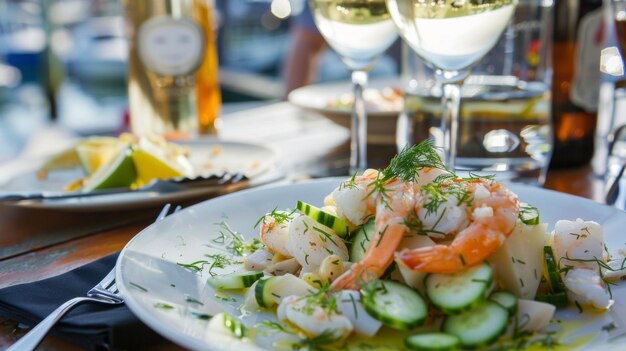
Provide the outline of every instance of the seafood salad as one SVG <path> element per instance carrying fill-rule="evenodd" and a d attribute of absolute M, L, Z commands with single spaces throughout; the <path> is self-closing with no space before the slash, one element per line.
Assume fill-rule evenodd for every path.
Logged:
<path fill-rule="evenodd" d="M 405 349 L 418 350 L 497 349 L 522 348 L 530 345 L 541 348 L 567 344 L 555 333 L 547 330 L 557 308 L 576 305 L 580 310 L 608 311 L 614 302 L 611 287 L 626 275 L 626 251 L 609 252 L 604 244 L 602 228 L 598 223 L 582 219 L 564 219 L 555 223 L 553 231 L 547 233 L 547 224 L 541 223 L 539 209 L 520 201 L 515 193 L 491 177 L 459 177 L 445 168 L 431 144 L 426 141 L 400 152 L 384 170 L 369 169 L 346 180 L 325 197 L 324 204 L 295 203 L 293 209 L 270 209 L 257 221 L 258 239 L 240 246 L 245 254 L 234 273 L 208 277 L 208 284 L 218 291 L 236 292 L 243 295 L 242 314 L 268 313 L 274 317 L 252 327 L 244 327 L 237 317 L 222 313 L 213 317 L 208 326 L 214 330 L 248 340 L 268 349 L 300 350 Z"/>

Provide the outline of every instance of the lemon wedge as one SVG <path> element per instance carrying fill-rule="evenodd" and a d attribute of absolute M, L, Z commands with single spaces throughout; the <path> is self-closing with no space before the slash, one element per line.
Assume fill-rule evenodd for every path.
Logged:
<path fill-rule="evenodd" d="M 113 160 L 123 146 L 118 143 L 113 144 L 101 145 L 97 146 L 86 144 L 78 144 L 75 149 L 82 167 L 86 174 L 90 175 L 94 173 L 103 165 L 107 164 Z"/>
<path fill-rule="evenodd" d="M 132 187 L 135 188 L 145 185 L 155 179 L 167 179 L 171 178 L 182 177 L 186 175 L 183 169 L 173 162 L 170 161 L 161 155 L 149 151 L 144 149 L 137 149 L 132 153 L 132 157 L 137 173 L 137 178 Z"/>
<path fill-rule="evenodd" d="M 45 179 L 50 171 L 70 169 L 81 167 L 85 170 L 86 174 L 91 174 L 102 164 L 109 162 L 119 151 L 121 146 L 126 145 L 116 138 L 112 137 L 97 136 L 84 139 L 72 147 L 56 154 L 48 160 L 38 169 L 37 174 L 39 179 Z"/>
<path fill-rule="evenodd" d="M 75 148 L 74 147 L 62 151 L 54 155 L 43 164 L 37 171 L 37 176 L 40 180 L 44 180 L 47 176 L 50 171 L 69 169 L 75 168 L 80 165 L 80 160 L 77 153 Z"/>
<path fill-rule="evenodd" d="M 91 176 L 86 179 L 83 188 L 84 191 L 89 191 L 130 186 L 135 181 L 137 174 L 133 160 L 133 152 L 130 144 L 125 145 L 109 163 L 101 165 Z"/>

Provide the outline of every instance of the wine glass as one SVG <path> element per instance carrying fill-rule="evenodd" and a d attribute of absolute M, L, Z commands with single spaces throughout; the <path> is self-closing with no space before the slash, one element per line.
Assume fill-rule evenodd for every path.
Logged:
<path fill-rule="evenodd" d="M 367 129 L 366 110 L 363 98 L 363 92 L 367 84 L 368 73 L 377 58 L 397 39 L 397 31 L 388 11 L 384 0 L 308 0 L 317 27 L 329 45 L 339 54 L 351 73 L 354 95 L 351 123 L 351 142 L 350 171 L 364 170 L 367 166 L 366 144 Z"/>
<path fill-rule="evenodd" d="M 444 161 L 450 170 L 455 170 L 461 91 L 461 85 L 470 72 L 470 68 L 477 63 L 487 52 L 491 50 L 508 24 L 515 10 L 517 0 L 386 0 L 388 10 L 401 36 L 422 60 L 435 71 L 435 77 L 442 86 L 442 102 L 443 108 L 441 129 L 444 133 Z"/>

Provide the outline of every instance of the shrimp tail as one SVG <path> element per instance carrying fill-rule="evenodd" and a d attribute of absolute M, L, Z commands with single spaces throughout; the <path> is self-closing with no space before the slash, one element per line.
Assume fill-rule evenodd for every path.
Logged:
<path fill-rule="evenodd" d="M 388 224 L 382 230 L 378 230 L 379 226 L 377 226 L 376 234 L 374 235 L 362 260 L 352 265 L 349 270 L 345 272 L 332 283 L 331 289 L 335 291 L 343 289 L 347 289 L 358 290 L 362 284 L 381 276 L 393 261 L 395 252 L 401 241 L 406 230 L 405 226 L 401 224 Z"/>
<path fill-rule="evenodd" d="M 402 261 L 409 269 L 419 271 L 429 272 L 452 273 L 459 271 L 465 266 L 464 258 L 460 255 L 456 254 L 451 246 L 439 245 L 414 249 L 405 249 L 397 254 L 398 259 Z"/>

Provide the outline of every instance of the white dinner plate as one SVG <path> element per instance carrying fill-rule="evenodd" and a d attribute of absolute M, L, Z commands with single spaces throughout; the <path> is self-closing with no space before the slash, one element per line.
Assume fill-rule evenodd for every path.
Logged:
<path fill-rule="evenodd" d="M 130 309 L 144 322 L 156 331 L 172 341 L 184 347 L 200 350 L 261 350 L 258 346 L 247 344 L 207 329 L 207 321 L 197 317 L 203 314 L 213 315 L 223 310 L 234 316 L 240 315 L 241 298 L 234 296 L 234 301 L 226 301 L 216 298 L 215 291 L 205 283 L 208 273 L 207 268 L 199 275 L 176 264 L 206 259 L 206 255 L 218 252 L 210 245 L 223 229 L 216 223 L 227 222 L 233 230 L 241 233 L 249 239 L 257 236 L 257 230 L 253 229 L 258 219 L 267 212 L 275 208 L 293 208 L 298 200 L 320 205 L 325 195 L 331 192 L 340 182 L 340 178 L 329 178 L 303 183 L 278 186 L 269 186 L 241 191 L 197 204 L 148 227 L 130 241 L 119 256 L 116 274 L 118 287 Z M 510 188 L 518 194 L 521 200 L 536 205 L 540 210 L 542 221 L 550 224 L 549 230 L 558 219 L 574 219 L 578 217 L 602 223 L 609 251 L 625 247 L 624 228 L 626 224 L 626 213 L 582 198 L 523 185 L 511 185 Z M 621 316 L 622 322 L 626 322 L 626 281 L 612 289 L 617 302 L 609 313 L 581 314 L 574 308 L 557 311 L 557 317 L 562 320 L 572 320 L 579 325 L 570 335 L 580 334 L 593 335 L 592 343 L 582 347 L 589 350 L 626 350 L 626 336 L 607 344 L 607 334 L 599 329 Z M 271 317 L 267 314 L 257 314 L 243 318 L 244 324 L 251 325 Z M 165 304 L 173 308 L 158 308 L 159 304 Z"/>
<path fill-rule="evenodd" d="M 250 180 L 250 186 L 259 185 L 280 178 L 280 173 L 276 168 L 279 157 L 278 151 L 262 145 L 236 142 L 229 142 L 206 139 L 179 143 L 189 148 L 189 159 L 197 172 L 202 175 L 217 174 L 228 172 L 245 174 Z M 224 190 L 219 187 L 198 187 L 175 192 L 161 194 L 153 192 L 130 191 L 122 193 L 77 198 L 8 202 L 4 205 L 74 211 L 98 211 L 121 210 L 150 207 L 169 202 L 174 203 L 219 193 Z M 36 171 L 43 160 L 31 163 L 30 168 L 0 186 L 0 193 L 36 192 L 41 191 L 60 192 L 72 181 L 83 176 L 83 171 L 79 168 L 71 170 L 50 172 L 44 181 L 37 178 Z"/>
<path fill-rule="evenodd" d="M 311 85 L 296 89 L 291 92 L 288 97 L 288 101 L 301 108 L 317 112 L 323 115 L 334 122 L 345 127 L 350 128 L 351 109 L 347 108 L 337 108 L 329 107 L 328 103 L 344 94 L 352 92 L 352 86 L 350 82 L 334 82 Z M 372 144 L 391 145 L 395 144 L 395 134 L 397 118 L 401 109 L 391 111 L 368 111 L 368 143 Z M 399 78 L 381 78 L 371 80 L 368 88 L 375 89 L 382 89 L 390 87 L 397 88 L 401 87 Z"/>

